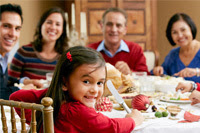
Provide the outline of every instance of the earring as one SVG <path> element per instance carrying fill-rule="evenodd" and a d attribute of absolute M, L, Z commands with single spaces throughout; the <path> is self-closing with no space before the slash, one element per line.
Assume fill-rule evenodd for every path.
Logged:
<path fill-rule="evenodd" d="M 66 85 L 62 85 L 62 89 L 63 91 L 67 91 L 68 90 Z"/>

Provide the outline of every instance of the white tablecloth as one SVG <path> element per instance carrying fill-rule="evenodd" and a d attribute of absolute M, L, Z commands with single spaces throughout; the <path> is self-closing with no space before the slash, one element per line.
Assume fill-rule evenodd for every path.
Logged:
<path fill-rule="evenodd" d="M 183 116 L 185 111 L 189 111 L 193 114 L 198 115 L 200 115 L 200 104 L 194 105 L 196 106 L 192 106 L 189 104 L 181 104 L 169 103 L 157 101 L 154 103 L 162 106 L 171 105 L 173 104 L 178 105 L 182 108 L 182 111 L 176 117 L 180 119 L 178 120 L 172 120 L 168 118 L 169 116 L 165 118 L 166 117 L 151 119 L 146 119 L 143 123 L 143 124 L 135 128 L 132 132 L 133 133 L 200 133 L 200 120 L 199 122 L 187 123 L 178 123 L 178 121 L 183 120 L 184 120 Z M 125 117 L 126 113 L 126 111 L 120 111 L 113 109 L 112 112 L 100 112 L 107 116 L 111 118 L 121 118 Z M 10 108 L 6 106 L 4 106 L 4 108 L 6 112 L 7 119 L 7 123 L 9 128 L 9 131 L 7 132 L 11 133 L 10 111 Z M 18 127 L 21 127 L 20 118 L 16 115 L 16 116 L 17 125 L 18 129 L 22 129 Z M 154 113 L 141 113 L 145 116 L 154 117 Z M 2 123 L 0 122 L 0 133 L 3 132 L 2 127 Z M 1 114 L 0 116 L 0 120 L 1 120 Z M 19 131 L 18 131 L 19 133 L 21 132 Z"/>
<path fill-rule="evenodd" d="M 170 115 L 168 115 L 168 117 L 157 118 L 151 119 L 145 119 L 145 121 L 139 126 L 135 128 L 132 132 L 133 133 L 200 133 L 200 120 L 199 122 L 187 123 L 178 123 L 178 121 L 183 120 L 184 120 L 184 115 L 185 111 L 189 111 L 193 114 L 198 115 L 200 115 L 200 104 L 193 106 L 192 106 L 189 104 L 178 104 L 182 109 L 182 111 L 175 117 L 180 119 L 178 120 L 173 120 L 169 119 Z M 107 116 L 111 118 L 121 118 L 125 117 L 126 113 L 126 111 L 120 111 L 113 109 L 112 112 L 100 112 Z M 163 105 L 163 106 L 170 105 L 178 105 L 174 103 L 168 103 L 164 102 L 156 101 L 156 104 Z M 141 113 L 145 116 L 154 117 L 154 113 L 152 112 L 148 113 Z"/>

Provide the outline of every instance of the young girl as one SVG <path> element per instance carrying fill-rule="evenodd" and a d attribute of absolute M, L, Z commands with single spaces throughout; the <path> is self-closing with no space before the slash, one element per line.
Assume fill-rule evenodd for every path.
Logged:
<path fill-rule="evenodd" d="M 96 112 L 94 108 L 95 103 L 102 96 L 105 82 L 106 76 L 105 62 L 101 54 L 92 49 L 80 46 L 76 46 L 69 49 L 63 54 L 59 60 L 49 89 L 39 90 L 20 90 L 12 94 L 10 97 L 11 100 L 39 103 L 44 96 L 52 97 L 53 101 L 54 115 L 54 128 L 56 133 L 63 132 L 71 132 L 75 133 L 79 132 L 95 133 L 93 132 L 110 133 L 114 133 L 131 132 L 134 128 L 136 126 L 142 123 L 143 118 L 140 112 L 136 110 L 133 110 L 132 113 L 126 115 L 126 118 L 109 118 L 100 113 Z M 26 111 L 26 115 L 27 123 L 30 123 L 31 117 L 31 110 Z M 20 110 L 15 109 L 19 115 L 20 114 Z M 39 130 L 41 125 L 37 125 Z"/>

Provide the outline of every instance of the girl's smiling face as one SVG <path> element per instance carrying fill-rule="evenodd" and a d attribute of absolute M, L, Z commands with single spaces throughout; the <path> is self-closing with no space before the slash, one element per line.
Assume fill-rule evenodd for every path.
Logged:
<path fill-rule="evenodd" d="M 99 67 L 98 68 L 99 64 L 83 64 L 75 69 L 75 70 L 71 75 L 69 78 L 68 82 L 66 83 L 66 87 L 67 89 L 63 91 L 69 91 L 69 95 L 75 100 L 80 102 L 86 106 L 89 107 L 94 108 L 96 101 L 102 96 L 103 92 L 106 75 L 105 68 L 105 66 Z"/>

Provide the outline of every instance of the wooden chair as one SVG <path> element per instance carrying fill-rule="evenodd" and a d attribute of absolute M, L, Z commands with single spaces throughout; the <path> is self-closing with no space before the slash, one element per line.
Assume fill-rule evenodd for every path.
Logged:
<path fill-rule="evenodd" d="M 158 66 L 159 56 L 159 55 L 158 51 L 154 50 L 155 51 L 144 51 L 144 54 L 146 58 L 146 62 L 148 69 L 149 73 L 155 66 Z"/>
<path fill-rule="evenodd" d="M 48 97 L 44 97 L 41 101 L 41 104 L 29 103 L 25 102 L 21 102 L 9 100 L 6 100 L 0 99 L 1 113 L 2 124 L 2 128 L 4 133 L 8 133 L 8 128 L 6 120 L 5 109 L 4 111 L 4 106 L 9 106 L 10 108 L 11 122 L 12 130 L 11 128 L 12 133 L 16 133 L 17 131 L 16 125 L 15 112 L 14 107 L 20 108 L 21 110 L 21 133 L 27 133 L 28 131 L 27 132 L 25 121 L 26 123 L 25 114 L 25 109 L 31 109 L 32 111 L 30 128 L 32 133 L 36 133 L 36 125 L 37 127 L 36 118 L 36 111 L 40 111 L 42 112 L 43 120 L 43 132 L 46 133 L 54 133 L 53 113 L 52 103 L 53 103 L 52 99 Z"/>

